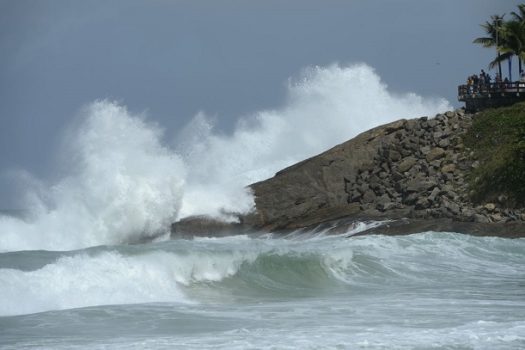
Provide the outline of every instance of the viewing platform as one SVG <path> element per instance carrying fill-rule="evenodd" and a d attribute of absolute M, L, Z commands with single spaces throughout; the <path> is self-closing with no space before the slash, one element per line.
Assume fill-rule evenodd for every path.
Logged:
<path fill-rule="evenodd" d="M 489 108 L 501 107 L 511 105 L 518 102 L 525 101 L 525 82 L 502 83 L 494 83 L 478 85 L 462 85 L 458 86 L 458 100 L 465 103 L 465 108 L 467 112 L 474 112 Z"/>

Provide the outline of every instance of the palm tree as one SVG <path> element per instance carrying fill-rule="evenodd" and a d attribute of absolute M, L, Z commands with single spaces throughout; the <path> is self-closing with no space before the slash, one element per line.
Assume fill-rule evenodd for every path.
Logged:
<path fill-rule="evenodd" d="M 511 16 L 513 16 L 514 20 L 521 22 L 524 22 L 525 20 L 525 4 L 519 4 L 521 5 L 517 5 L 519 13 L 517 13 L 513 11 L 511 12 Z"/>
<path fill-rule="evenodd" d="M 491 22 L 487 22 L 481 25 L 487 35 L 486 37 L 476 38 L 472 43 L 480 44 L 484 47 L 488 48 L 491 47 L 496 47 L 497 53 L 497 57 L 491 64 L 493 63 L 498 65 L 499 76 L 502 77 L 501 66 L 501 54 L 499 50 L 500 45 L 500 41 L 501 29 L 503 25 L 503 19 L 505 15 L 492 15 L 491 18 Z"/>
<path fill-rule="evenodd" d="M 516 53 L 518 57 L 519 67 L 519 71 L 521 75 L 522 71 L 522 62 L 525 57 L 520 52 L 525 50 L 525 4 L 517 4 L 518 9 L 518 13 L 514 11 L 511 12 L 511 15 L 515 21 L 522 25 L 520 28 L 512 28 L 518 25 L 511 25 L 511 30 L 513 37 L 514 35 L 521 45 L 520 50 Z"/>
<path fill-rule="evenodd" d="M 490 65 L 495 66 L 495 61 L 501 61 L 508 59 L 509 61 L 509 70 L 510 68 L 510 61 L 514 55 L 518 57 L 519 69 L 520 75 L 522 70 L 522 60 L 525 59 L 525 21 L 512 20 L 512 21 L 505 22 L 501 30 L 501 42 L 499 47 L 500 55 Z M 510 70 L 509 72 L 509 79 L 510 77 Z"/>

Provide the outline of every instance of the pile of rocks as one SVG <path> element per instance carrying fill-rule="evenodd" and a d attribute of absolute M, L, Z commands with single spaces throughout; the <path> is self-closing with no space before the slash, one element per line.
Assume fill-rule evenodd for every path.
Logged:
<path fill-rule="evenodd" d="M 456 222 L 499 223 L 514 221 L 525 221 L 525 211 L 505 208 L 505 198 L 501 195 L 498 201 L 475 206 L 470 200 L 467 177 L 479 164 L 472 151 L 464 146 L 463 137 L 472 125 L 473 116 L 460 109 L 440 114 L 432 118 L 425 117 L 408 120 L 404 119 L 369 130 L 352 139 L 316 156 L 296 164 L 277 173 L 273 178 L 251 185 L 255 197 L 256 213 L 244 221 L 255 227 L 274 229 L 303 227 L 345 217 L 380 219 L 412 218 L 417 219 L 450 219 Z"/>
<path fill-rule="evenodd" d="M 463 109 L 438 115 L 431 119 L 425 117 L 404 121 L 395 132 L 394 137 L 379 147 L 372 169 L 360 169 L 355 179 L 347 179 L 345 190 L 348 195 L 348 203 L 359 203 L 361 211 L 373 216 L 396 209 L 407 217 L 420 218 L 449 218 L 460 221 L 489 222 L 505 222 L 525 219 L 524 215 L 518 210 L 500 208 L 499 205 L 505 202 L 505 198 L 500 196 L 500 203 L 488 203 L 482 206 L 473 206 L 468 197 L 468 187 L 464 177 L 472 169 L 480 165 L 473 157 L 473 153 L 466 149 L 461 138 L 472 124 L 472 115 L 465 114 Z"/>

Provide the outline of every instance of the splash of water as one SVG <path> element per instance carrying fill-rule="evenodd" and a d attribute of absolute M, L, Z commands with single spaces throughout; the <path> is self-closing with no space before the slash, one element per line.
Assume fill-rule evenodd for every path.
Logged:
<path fill-rule="evenodd" d="M 28 221 L 10 217 L 0 217 L 0 250 L 23 250 L 34 249 L 67 250 L 103 244 L 114 244 L 139 239 L 144 235 L 153 236 L 164 230 L 176 217 L 181 199 L 184 175 L 184 168 L 180 158 L 159 143 L 160 130 L 137 116 L 130 115 L 124 107 L 105 101 L 97 101 L 83 110 L 83 121 L 68 139 L 67 148 L 69 173 L 49 188 L 26 193 L 28 206 L 32 212 L 33 219 Z"/>
<path fill-rule="evenodd" d="M 401 95 L 392 94 L 371 67 L 360 64 L 347 67 L 337 65 L 307 68 L 296 80 L 289 80 L 286 102 L 280 109 L 260 111 L 239 119 L 233 132 L 228 135 L 217 133 L 209 119 L 203 114 L 196 115 L 180 133 L 173 150 L 161 143 L 161 129 L 139 116 L 130 114 L 124 106 L 106 101 L 94 102 L 85 109 L 83 121 L 73 130 L 65 145 L 68 150 L 68 172 L 52 186 L 40 186 L 40 191 L 28 191 L 34 219 L 30 222 L 8 217 L 0 217 L 0 251 L 32 249 L 66 250 L 104 244 L 117 244 L 154 236 L 169 230 L 169 224 L 179 218 L 199 214 L 223 217 L 230 212 L 247 212 L 253 208 L 253 199 L 245 186 L 272 176 L 276 171 L 351 138 L 370 128 L 396 119 L 430 115 L 449 109 L 449 104 L 444 99 L 425 99 L 412 93 Z"/>
<path fill-rule="evenodd" d="M 178 147 L 191 175 L 188 180 L 180 215 L 185 216 L 203 213 L 216 215 L 222 207 L 234 211 L 245 211 L 253 205 L 250 196 L 246 196 L 243 187 L 272 176 L 279 170 L 294 163 L 319 153 L 360 133 L 378 125 L 399 119 L 430 115 L 450 109 L 448 102 L 443 99 L 425 99 L 412 93 L 401 95 L 392 94 L 371 67 L 362 64 L 345 67 L 334 65 L 323 67 L 312 67 L 304 70 L 298 79 L 289 81 L 286 102 L 282 108 L 257 112 L 240 119 L 231 135 L 213 133 L 213 124 L 205 115 L 199 114 L 192 120 L 184 131 Z"/>

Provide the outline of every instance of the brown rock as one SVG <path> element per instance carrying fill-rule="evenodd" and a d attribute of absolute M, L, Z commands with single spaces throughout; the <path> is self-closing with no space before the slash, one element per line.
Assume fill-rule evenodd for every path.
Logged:
<path fill-rule="evenodd" d="M 375 201 L 376 200 L 376 196 L 374 192 L 369 190 L 363 194 L 363 196 L 361 200 L 362 203 L 371 203 Z"/>
<path fill-rule="evenodd" d="M 395 150 L 391 150 L 388 152 L 388 156 L 391 161 L 396 162 L 400 160 L 401 158 L 401 154 Z"/>
<path fill-rule="evenodd" d="M 484 205 L 484 207 L 487 211 L 492 212 L 494 211 L 496 207 L 494 203 L 488 203 Z"/>
<path fill-rule="evenodd" d="M 428 198 L 431 202 L 434 202 L 439 194 L 441 190 L 440 191 L 439 187 L 435 187 L 432 191 Z"/>
<path fill-rule="evenodd" d="M 499 222 L 503 221 L 503 218 L 501 214 L 497 213 L 495 214 L 491 214 L 490 217 L 493 222 Z"/>
<path fill-rule="evenodd" d="M 450 141 L 447 139 L 443 139 L 438 142 L 439 147 L 444 148 L 448 148 L 450 145 Z"/>
<path fill-rule="evenodd" d="M 404 158 L 398 165 L 398 171 L 402 173 L 403 173 L 409 170 L 417 163 L 417 159 L 413 156 L 411 156 Z"/>
<path fill-rule="evenodd" d="M 430 190 L 437 186 L 437 183 L 433 180 L 429 179 L 423 180 L 419 179 L 415 179 L 408 182 L 406 187 L 406 191 L 409 192 L 422 192 Z"/>
<path fill-rule="evenodd" d="M 428 162 L 431 162 L 435 160 L 439 159 L 443 157 L 445 153 L 445 151 L 443 148 L 437 147 L 432 149 L 426 154 L 426 158 Z"/>
<path fill-rule="evenodd" d="M 486 216 L 479 214 L 474 214 L 474 221 L 478 223 L 489 223 L 490 221 Z"/>
<path fill-rule="evenodd" d="M 183 219 L 171 225 L 171 238 L 191 238 L 197 236 L 219 236 L 230 235 L 240 233 L 246 227 L 241 223 L 234 223 L 222 221 L 217 219 L 205 216 L 191 216 Z"/>
<path fill-rule="evenodd" d="M 456 169 L 456 168 L 455 164 L 447 164 L 441 168 L 441 171 L 444 173 L 453 173 Z"/>
<path fill-rule="evenodd" d="M 421 197 L 416 201 L 415 208 L 419 210 L 428 208 L 430 205 L 430 201 L 425 197 Z"/>

